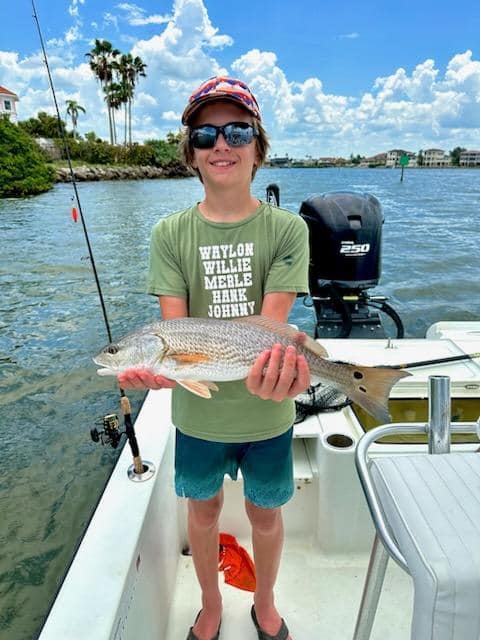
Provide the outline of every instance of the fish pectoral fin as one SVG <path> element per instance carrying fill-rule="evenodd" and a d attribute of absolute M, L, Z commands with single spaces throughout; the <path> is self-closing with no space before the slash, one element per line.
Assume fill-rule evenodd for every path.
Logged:
<path fill-rule="evenodd" d="M 202 383 L 203 384 L 207 386 L 210 390 L 215 391 L 219 391 L 219 387 L 213 382 L 209 381 L 201 381 Z"/>
<path fill-rule="evenodd" d="M 176 361 L 178 365 L 179 364 L 194 364 L 208 361 L 209 357 L 204 354 L 198 353 L 176 353 L 174 354 L 169 354 L 169 357 Z"/>
<path fill-rule="evenodd" d="M 254 315 L 237 318 L 232 322 L 239 322 L 248 323 L 272 331 L 280 336 L 288 339 L 319 356 L 323 358 L 328 357 L 328 353 L 324 347 L 313 339 L 290 324 L 283 323 L 266 316 Z"/>
<path fill-rule="evenodd" d="M 196 395 L 205 399 L 211 398 L 211 394 L 210 389 L 213 390 L 212 383 L 208 382 L 209 383 L 194 380 L 183 379 L 185 380 L 177 380 L 177 383 L 192 393 Z M 218 388 L 214 390 L 218 390 Z"/>

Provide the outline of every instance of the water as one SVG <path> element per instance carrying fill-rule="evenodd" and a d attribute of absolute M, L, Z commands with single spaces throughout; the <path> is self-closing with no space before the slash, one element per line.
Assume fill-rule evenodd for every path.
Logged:
<path fill-rule="evenodd" d="M 0 640 L 26 640 L 34 637 L 119 453 L 92 443 L 88 432 L 98 417 L 117 409 L 118 393 L 112 380 L 98 377 L 90 357 L 108 341 L 80 223 L 74 224 L 70 217 L 71 187 L 59 184 L 53 191 L 34 198 L 0 201 L 0 394 L 2 461 L 0 472 Z M 480 172 L 473 170 L 409 170 L 400 184 L 398 171 L 362 169 L 261 169 L 254 182 L 254 193 L 262 198 L 270 181 L 280 185 L 282 206 L 297 211 L 302 200 L 313 193 L 345 189 L 371 192 L 379 198 L 385 210 L 382 280 L 374 293 L 386 294 L 404 321 L 407 337 L 423 337 L 429 324 L 442 320 L 480 320 L 480 293 L 477 221 L 480 192 Z M 202 198 L 202 188 L 196 179 L 85 183 L 78 186 L 114 337 L 158 316 L 158 302 L 144 293 L 150 228 L 159 217 Z M 310 333 L 314 326 L 312 310 L 297 302 L 291 318 Z M 130 393 L 135 412 L 142 398 Z"/>

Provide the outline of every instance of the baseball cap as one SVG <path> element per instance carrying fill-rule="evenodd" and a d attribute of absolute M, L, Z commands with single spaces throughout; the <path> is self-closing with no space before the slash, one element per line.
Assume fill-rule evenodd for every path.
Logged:
<path fill-rule="evenodd" d="M 257 118 L 261 119 L 259 107 L 256 98 L 245 83 L 241 80 L 223 76 L 214 76 L 201 84 L 191 95 L 182 116 L 182 124 L 187 125 L 194 113 L 202 106 L 208 102 L 216 100 L 228 100 L 244 108 Z"/>

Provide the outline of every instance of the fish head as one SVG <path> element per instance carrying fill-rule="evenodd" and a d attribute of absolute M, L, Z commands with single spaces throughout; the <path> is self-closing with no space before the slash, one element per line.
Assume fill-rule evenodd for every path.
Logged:
<path fill-rule="evenodd" d="M 165 340 L 159 333 L 154 331 L 145 330 L 131 334 L 107 345 L 93 358 L 94 362 L 102 368 L 96 372 L 100 375 L 116 375 L 128 369 L 158 369 L 167 350 L 167 346 Z"/>

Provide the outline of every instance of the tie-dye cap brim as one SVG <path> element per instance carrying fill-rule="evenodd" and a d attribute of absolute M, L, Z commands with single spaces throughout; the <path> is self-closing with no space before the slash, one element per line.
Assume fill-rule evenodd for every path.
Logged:
<path fill-rule="evenodd" d="M 187 125 L 193 114 L 202 106 L 206 103 L 215 100 L 228 100 L 244 108 L 257 118 L 261 119 L 259 107 L 256 99 L 246 84 L 240 80 L 224 76 L 217 76 L 211 78 L 200 85 L 191 95 L 182 116 L 182 124 Z"/>

